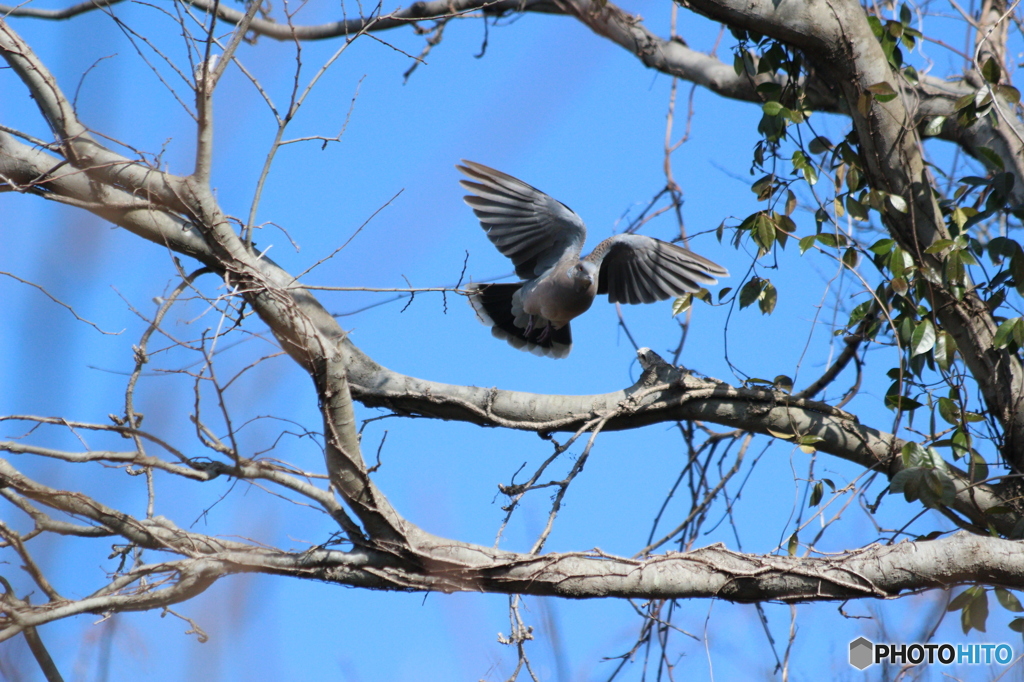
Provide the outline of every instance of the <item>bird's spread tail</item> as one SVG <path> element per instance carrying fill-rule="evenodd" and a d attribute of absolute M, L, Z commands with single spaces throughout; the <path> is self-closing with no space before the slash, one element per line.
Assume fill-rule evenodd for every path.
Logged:
<path fill-rule="evenodd" d="M 512 346 L 518 349 L 528 351 L 536 355 L 562 359 L 569 354 L 572 344 L 571 330 L 568 324 L 558 329 L 550 328 L 545 324 L 523 327 L 516 325 L 515 296 L 524 284 L 520 283 L 510 283 L 475 284 L 469 287 L 471 294 L 469 300 L 481 322 L 491 327 L 493 337 L 504 339 Z"/>

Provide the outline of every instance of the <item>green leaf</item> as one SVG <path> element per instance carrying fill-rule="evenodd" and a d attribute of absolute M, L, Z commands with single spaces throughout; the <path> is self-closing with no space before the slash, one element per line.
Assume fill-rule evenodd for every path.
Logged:
<path fill-rule="evenodd" d="M 785 205 L 784 212 L 786 216 L 790 216 L 793 212 L 797 206 L 797 200 L 795 194 L 791 190 L 787 189 L 787 199 Z M 795 229 L 795 223 L 794 225 L 794 231 Z"/>
<path fill-rule="evenodd" d="M 856 306 L 851 313 L 848 324 L 851 327 L 861 321 L 866 316 L 872 305 L 873 301 L 869 300 L 861 303 Z"/>
<path fill-rule="evenodd" d="M 1006 100 L 1009 104 L 1014 105 L 1020 103 L 1021 99 L 1021 92 L 1016 88 L 1009 85 L 998 85 L 995 89 L 998 94 Z"/>
<path fill-rule="evenodd" d="M 930 319 L 926 317 L 913 329 L 913 333 L 910 337 L 910 357 L 926 353 L 930 350 L 935 347 L 935 327 Z"/>
<path fill-rule="evenodd" d="M 741 309 L 747 307 L 758 300 L 762 292 L 765 281 L 760 278 L 755 276 L 750 279 L 740 290 L 739 297 L 739 304 Z"/>
<path fill-rule="evenodd" d="M 954 457 L 959 458 L 969 455 L 971 450 L 971 437 L 961 429 L 957 427 L 954 431 L 951 439 L 950 446 L 953 451 Z"/>
<path fill-rule="evenodd" d="M 956 460 L 969 456 L 972 449 L 971 444 L 972 439 L 970 435 L 958 426 L 952 433 L 952 437 L 948 439 L 948 446 L 951 450 L 954 458 Z"/>
<path fill-rule="evenodd" d="M 848 244 L 848 240 L 844 234 L 835 232 L 823 232 L 816 235 L 818 241 L 825 246 L 833 248 L 840 248 L 844 247 Z"/>
<path fill-rule="evenodd" d="M 682 296 L 676 298 L 672 305 L 672 315 L 675 316 L 689 309 L 692 303 L 692 293 L 687 293 Z"/>
<path fill-rule="evenodd" d="M 780 214 L 773 212 L 772 217 L 775 223 L 776 231 L 778 233 L 780 232 L 785 233 L 785 239 L 794 234 L 797 228 L 795 222 L 787 215 Z M 778 241 L 780 237 L 777 233 L 776 240 Z"/>
<path fill-rule="evenodd" d="M 951 600 L 947 607 L 947 612 L 951 612 L 963 609 L 974 597 L 977 587 L 975 586 L 965 590 Z"/>
<path fill-rule="evenodd" d="M 862 204 L 854 198 L 852 194 L 848 194 L 846 197 L 846 211 L 855 219 L 863 221 L 868 221 L 868 209 Z"/>
<path fill-rule="evenodd" d="M 969 219 L 980 213 L 975 208 L 967 206 L 969 207 L 958 207 L 952 212 L 950 217 L 960 230 L 963 230 L 965 225 Z"/>
<path fill-rule="evenodd" d="M 988 83 L 997 84 L 1001 77 L 1001 68 L 995 58 L 990 56 L 982 66 L 981 71 L 983 77 Z"/>
<path fill-rule="evenodd" d="M 879 18 L 873 15 L 869 15 L 867 19 L 871 29 L 876 38 L 880 40 L 884 34 L 884 30 L 880 21 Z"/>
<path fill-rule="evenodd" d="M 1008 319 L 1001 323 L 996 332 L 993 339 L 993 348 L 998 349 L 1007 347 L 1013 338 L 1015 327 L 1021 323 L 1021 317 L 1016 317 Z"/>
<path fill-rule="evenodd" d="M 859 261 L 859 254 L 854 247 L 850 247 L 843 253 L 842 262 L 848 267 L 854 270 L 857 266 Z"/>
<path fill-rule="evenodd" d="M 887 50 L 885 45 L 883 45 L 883 52 L 885 52 L 888 60 L 893 69 L 898 71 L 903 67 L 904 63 L 902 52 L 894 41 L 891 48 Z"/>
<path fill-rule="evenodd" d="M 908 4 L 904 3 L 900 9 L 900 21 L 905 25 L 909 25 L 912 19 L 912 15 L 911 10 Z"/>
<path fill-rule="evenodd" d="M 857 111 L 865 118 L 867 118 L 870 112 L 871 102 L 874 96 L 866 92 L 859 95 L 856 106 Z"/>
<path fill-rule="evenodd" d="M 896 246 L 887 260 L 887 264 L 891 272 L 894 277 L 903 277 L 913 266 L 913 261 L 911 256 L 901 248 Z"/>
<path fill-rule="evenodd" d="M 734 71 L 737 76 L 742 76 L 744 73 L 744 61 L 740 53 L 734 53 L 734 58 L 733 63 Z"/>
<path fill-rule="evenodd" d="M 766 200 L 771 197 L 777 187 L 775 177 L 774 175 L 769 174 L 761 178 L 754 183 L 751 188 L 753 192 L 757 195 L 759 200 Z"/>
<path fill-rule="evenodd" d="M 1022 606 L 1018 598 L 1009 591 L 1000 587 L 995 587 L 994 590 L 1000 604 L 1006 609 L 1012 612 L 1024 612 L 1024 606 Z"/>
<path fill-rule="evenodd" d="M 925 249 L 925 253 L 932 254 L 939 253 L 954 245 L 954 241 L 951 239 L 939 239 L 932 244 L 932 245 Z"/>
<path fill-rule="evenodd" d="M 1013 329 L 1013 340 L 1017 347 L 1024 347 L 1024 320 L 1016 324 Z"/>
<path fill-rule="evenodd" d="M 857 166 L 851 164 L 846 179 L 847 187 L 850 192 L 858 191 L 863 183 L 863 177 Z"/>
<path fill-rule="evenodd" d="M 935 359 L 942 371 L 948 372 L 954 360 L 956 348 L 955 340 L 945 331 L 943 330 L 938 332 L 934 352 Z"/>
<path fill-rule="evenodd" d="M 982 158 L 982 160 L 987 162 L 989 166 L 999 171 L 1004 171 L 1004 162 L 1000 156 L 990 148 L 981 146 L 976 149 Z"/>
<path fill-rule="evenodd" d="M 771 99 L 777 99 L 782 90 L 782 86 L 779 84 L 771 81 L 767 81 L 756 86 L 755 90 L 759 93 L 767 96 Z"/>
<path fill-rule="evenodd" d="M 784 108 L 781 103 L 774 101 L 769 101 L 762 104 L 762 109 L 764 113 L 770 116 L 775 116 L 779 114 Z"/>
<path fill-rule="evenodd" d="M 966 274 L 961 251 L 954 251 L 947 255 L 944 265 L 944 275 L 947 282 L 954 285 L 962 282 Z"/>
<path fill-rule="evenodd" d="M 916 326 L 915 321 L 910 315 L 902 315 L 897 318 L 897 329 L 896 329 L 900 341 L 909 346 Z"/>
<path fill-rule="evenodd" d="M 770 281 L 765 280 L 766 283 L 762 294 L 759 299 L 759 306 L 762 314 L 768 315 L 772 313 L 777 303 L 777 291 L 774 285 Z"/>
<path fill-rule="evenodd" d="M 1010 268 L 1014 280 L 1016 291 L 1024 296 L 1024 252 L 1016 253 L 1011 257 Z"/>
<path fill-rule="evenodd" d="M 748 76 L 755 76 L 757 72 L 753 56 L 749 50 L 743 50 L 740 54 L 744 72 L 745 71 Z M 740 73 L 736 75 L 743 75 Z"/>
<path fill-rule="evenodd" d="M 1017 242 L 1005 237 L 995 237 L 987 245 L 988 250 L 994 264 L 998 263 L 1002 258 L 1011 257 L 1022 250 Z"/>
<path fill-rule="evenodd" d="M 801 255 L 802 255 L 814 245 L 816 241 L 817 235 L 813 234 L 804 237 L 799 240 L 799 248 Z"/>
<path fill-rule="evenodd" d="M 960 407 L 952 400 L 941 396 L 938 400 L 938 405 L 939 413 L 943 420 L 954 426 L 960 424 Z"/>
<path fill-rule="evenodd" d="M 942 506 L 951 506 L 955 503 L 956 487 L 949 475 L 942 469 L 935 468 L 925 470 L 922 478 L 924 485 L 920 490 L 922 503 L 931 508 Z"/>
<path fill-rule="evenodd" d="M 894 209 L 904 214 L 908 212 L 908 206 L 906 200 L 901 196 L 893 194 L 887 194 L 887 198 Z"/>
<path fill-rule="evenodd" d="M 809 151 L 813 154 L 820 154 L 832 149 L 833 146 L 829 139 L 823 136 L 818 136 L 811 140 L 808 146 Z"/>
<path fill-rule="evenodd" d="M 909 397 L 896 394 L 891 395 L 887 395 L 885 399 L 885 403 L 888 408 L 904 411 L 912 411 L 921 407 L 922 403 Z"/>
<path fill-rule="evenodd" d="M 910 468 L 915 467 L 920 467 L 927 460 L 928 456 L 927 450 L 919 444 L 915 442 L 908 442 L 901 448 L 901 457 L 904 467 Z"/>
<path fill-rule="evenodd" d="M 755 220 L 754 227 L 752 234 L 755 241 L 759 246 L 762 252 L 769 252 L 774 241 L 776 232 L 774 223 L 766 213 L 760 213 Z"/>
<path fill-rule="evenodd" d="M 968 588 L 968 592 L 973 591 L 971 596 L 961 611 L 961 625 L 965 635 L 973 628 L 981 632 L 986 632 L 986 622 L 988 614 L 988 605 L 987 594 L 985 590 L 979 586 Z"/>
<path fill-rule="evenodd" d="M 886 193 L 873 189 L 867 192 L 862 192 L 858 200 L 868 205 L 872 208 L 880 212 L 885 210 L 884 200 L 885 200 Z"/>
<path fill-rule="evenodd" d="M 894 239 L 884 238 L 875 242 L 868 250 L 878 255 L 885 255 L 891 252 L 895 244 Z"/>
<path fill-rule="evenodd" d="M 980 454 L 972 450 L 970 457 L 970 467 L 971 481 L 974 483 L 985 481 L 989 476 L 988 466 Z"/>
<path fill-rule="evenodd" d="M 943 126 L 948 117 L 945 116 L 936 116 L 929 119 L 922 131 L 923 136 L 936 136 L 940 134 Z"/>
<path fill-rule="evenodd" d="M 794 532 L 791 536 L 788 543 L 787 551 L 790 556 L 795 556 L 799 547 L 798 533 Z"/>
<path fill-rule="evenodd" d="M 993 176 L 991 180 L 991 186 L 995 192 L 1000 195 L 999 199 L 1005 200 L 1009 197 L 1016 179 L 1012 173 L 1002 172 Z"/>
<path fill-rule="evenodd" d="M 975 97 L 975 93 L 970 93 L 972 94 L 965 95 L 959 98 L 954 104 L 954 111 L 959 112 L 974 104 Z"/>
<path fill-rule="evenodd" d="M 902 493 L 907 502 L 911 502 L 919 498 L 919 491 L 923 475 L 923 470 L 917 467 L 904 468 L 895 474 L 890 481 L 889 488 L 889 494 L 897 494 Z"/>
<path fill-rule="evenodd" d="M 877 101 L 882 102 L 886 102 L 890 101 L 896 97 L 898 93 L 896 91 L 888 82 L 883 82 L 885 81 L 868 86 L 867 91 L 872 94 Z"/>
<path fill-rule="evenodd" d="M 810 508 L 818 505 L 823 497 L 824 487 L 822 482 L 820 480 L 814 484 L 808 505 Z"/>

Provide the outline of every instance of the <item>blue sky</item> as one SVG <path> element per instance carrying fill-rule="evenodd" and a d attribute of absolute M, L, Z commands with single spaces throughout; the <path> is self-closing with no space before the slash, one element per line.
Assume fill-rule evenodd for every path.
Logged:
<path fill-rule="evenodd" d="M 257 243 L 290 272 L 302 272 L 338 248 L 379 210 L 344 250 L 305 276 L 306 284 L 381 287 L 453 285 L 468 254 L 467 278 L 490 279 L 512 272 L 462 201 L 454 164 L 464 157 L 507 171 L 568 204 L 588 221 L 591 246 L 622 227 L 662 185 L 661 162 L 670 80 L 566 17 L 527 16 L 489 29 L 486 54 L 478 59 L 485 28 L 480 20 L 457 21 L 406 84 L 401 78 L 423 41 L 405 30 L 357 40 L 318 84 L 287 136 L 334 135 L 348 122 L 342 140 L 322 150 L 318 142 L 291 145 L 280 151 L 259 207 Z M 40 630 L 67 679 L 99 680 L 108 641 L 110 679 L 256 680 L 327 677 L 346 680 L 505 679 L 514 664 L 514 651 L 497 643 L 497 632 L 509 633 L 506 596 L 374 593 L 282 578 L 236 575 L 174 610 L 199 624 L 212 638 L 200 645 L 184 621 L 157 613 L 129 614 L 101 624 L 99 615 L 68 619 Z M 144 324 L 131 308 L 151 316 L 153 301 L 176 284 L 168 253 L 96 218 L 30 197 L 2 196 L 0 269 L 38 283 L 111 335 L 99 333 L 25 285 L 0 276 L 0 413 L 50 415 L 100 423 L 123 408 L 124 384 Z M 392 370 L 436 381 L 545 393 L 591 394 L 623 389 L 639 376 L 634 350 L 618 326 L 614 307 L 600 301 L 574 325 L 575 348 L 567 360 L 554 361 L 515 351 L 490 335 L 459 296 L 428 293 L 340 318 L 361 350 Z M 432 533 L 491 545 L 503 516 L 497 485 L 544 460 L 552 447 L 538 436 L 447 422 L 390 418 L 367 423 L 362 442 L 370 459 L 386 434 L 376 480 L 400 512 Z M 758 269 L 780 289 L 776 314 L 696 304 L 682 363 L 701 373 L 736 384 L 746 377 L 796 376 L 799 389 L 824 369 L 834 322 L 843 320 L 860 285 L 835 277 L 835 264 L 825 257 L 800 257 L 794 245 L 778 255 L 779 270 Z M 71 94 L 81 81 L 78 110 L 86 125 L 135 148 L 159 155 L 169 171 L 186 174 L 192 165 L 192 123 L 110 18 L 95 12 L 64 23 L 12 21 Z M 652 520 L 687 455 L 673 424 L 601 436 L 582 476 L 573 483 L 547 548 L 631 555 L 645 544 Z M 673 157 L 692 248 L 731 269 L 727 286 L 740 287 L 752 266 L 750 248 L 716 242 L 712 231 L 758 210 L 748 172 L 760 111 L 696 90 L 689 139 Z M 299 550 L 325 541 L 335 529 L 324 515 L 248 485 L 220 479 L 200 486 L 157 475 L 157 512 L 201 532 L 245 537 Z M 538 632 L 530 651 L 542 679 L 603 680 L 614 665 L 601 659 L 628 651 L 640 623 L 628 602 L 526 599 L 524 617 Z M 301 431 L 321 429 L 311 382 L 292 361 L 278 356 L 247 372 L 227 395 L 245 449 L 320 471 L 319 450 Z M 759 456 L 730 523 L 709 522 L 701 545 L 721 542 L 738 551 L 771 552 L 785 544 L 804 499 L 810 457 L 786 444 L 755 441 L 748 459 Z M 753 606 L 693 600 L 680 605 L 679 626 L 708 642 L 681 638 L 675 650 L 688 680 L 767 676 L 776 661 Z M 244 219 L 275 127 L 253 86 L 232 68 L 217 94 L 214 184 L 224 211 Z M 833 604 L 799 606 L 792 668 L 797 680 L 832 669 L 838 679 L 858 679 L 844 661 L 848 640 L 876 633 L 869 621 L 844 619 Z M 14 457 L 12 463 L 51 486 L 82 490 L 131 513 L 144 513 L 145 482 L 122 471 Z M 202 454 L 187 418 L 192 382 L 154 371 L 145 376 L 138 399 L 148 427 L 194 455 Z M 84 596 L 102 584 L 110 542 L 36 540 L 36 557 L 67 596 Z M 238 54 L 283 107 L 295 72 L 294 46 L 263 39 Z M 678 329 L 668 303 L 623 309 L 636 341 L 665 355 L 677 343 Z M 932 596 L 846 605 L 849 613 L 880 616 L 892 632 L 909 637 L 926 623 Z M 115 12 L 179 65 L 185 63 L 175 24 L 152 7 L 124 4 Z M 0 122 L 47 137 L 45 128 L 12 72 L 0 71 Z M 544 524 L 550 499 L 542 491 L 526 499 L 501 541 L 505 548 L 526 551 Z M 827 552 L 857 547 L 879 536 L 855 501 L 818 546 Z M 195 300 L 176 309 L 167 328 L 192 339 L 219 319 Z M 223 377 L 276 350 L 267 340 L 252 338 L 219 354 Z M 886 383 L 869 380 L 855 406 L 862 419 L 886 430 L 893 416 L 880 406 Z M 389 294 L 323 293 L 327 309 L 343 314 L 392 298 Z M 681 12 L 680 31 L 695 49 L 711 49 L 719 28 Z M 659 35 L 667 35 L 669 7 L 652 1 L 625 5 Z M 0 645 L 0 656 L 28 679 L 40 679 L 20 639 Z M 831 458 L 819 457 L 813 471 L 843 486 L 862 473 Z M 331 42 L 303 44 L 303 83 L 340 44 Z M 769 626 L 781 656 L 789 627 L 790 607 L 768 604 Z M 917 511 L 893 496 L 882 503 L 881 522 L 895 528 Z M 72 435 L 52 428 L 32 437 L 51 447 L 79 447 Z M 1009 615 L 993 608 L 988 641 L 1007 641 Z M 152 367 L 181 368 L 196 358 L 172 349 L 157 356 Z M 815 116 L 818 131 L 836 138 L 846 133 L 844 120 Z M 648 225 L 645 233 L 670 240 L 676 227 L 667 215 Z M 304 8 L 303 23 L 337 18 L 336 7 Z M 683 134 L 689 85 L 681 86 L 675 136 Z M 937 639 L 964 641 L 953 617 Z M 122 441 L 87 435 L 90 447 L 125 447 Z M 875 370 L 896 362 L 892 351 L 876 350 Z M 0 518 L 23 529 L 25 520 L 7 505 Z M 0 426 L 5 439 L 24 434 L 24 425 Z M 845 375 L 825 397 L 835 399 L 851 382 Z M 800 234 L 814 230 L 810 215 L 798 214 Z M 718 51 L 729 62 L 732 38 L 725 34 Z M 218 282 L 207 276 L 203 291 L 216 295 Z M 182 98 L 189 93 L 162 69 Z M 360 408 L 361 420 L 384 414 Z M 945 523 L 927 516 L 924 529 Z M 625 677 L 639 679 L 640 662 Z"/>

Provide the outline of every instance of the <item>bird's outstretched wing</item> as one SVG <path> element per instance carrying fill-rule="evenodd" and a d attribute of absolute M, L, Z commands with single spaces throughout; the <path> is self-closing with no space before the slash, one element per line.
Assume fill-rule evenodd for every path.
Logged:
<path fill-rule="evenodd" d="M 546 272 L 568 252 L 577 257 L 587 236 L 583 220 L 565 205 L 533 187 L 511 176 L 478 163 L 463 160 L 464 166 L 455 167 L 472 180 L 460 180 L 460 185 L 474 194 L 465 197 L 466 202 L 478 217 L 489 238 L 501 253 L 513 261 L 517 274 L 524 279 L 532 279 Z"/>
<path fill-rule="evenodd" d="M 717 284 L 717 277 L 729 276 L 726 269 L 703 257 L 679 246 L 642 235 L 620 234 L 602 241 L 585 259 L 599 265 L 598 294 L 608 293 L 610 302 L 634 304 L 655 302 L 699 290 L 702 286 Z"/>

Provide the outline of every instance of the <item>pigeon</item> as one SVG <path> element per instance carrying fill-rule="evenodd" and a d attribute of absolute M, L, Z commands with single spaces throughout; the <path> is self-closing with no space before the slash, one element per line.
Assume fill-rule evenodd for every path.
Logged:
<path fill-rule="evenodd" d="M 642 235 L 623 233 L 604 240 L 585 258 L 579 258 L 586 236 L 585 223 L 573 210 L 543 192 L 507 174 L 478 163 L 465 160 L 455 167 L 469 179 L 460 180 L 460 185 L 473 194 L 464 197 L 495 247 L 513 262 L 520 283 L 470 284 L 468 298 L 480 321 L 491 327 L 493 336 L 506 340 L 512 347 L 550 358 L 565 358 L 572 347 L 570 321 L 588 310 L 598 294 L 607 294 L 610 303 L 650 303 L 698 291 L 702 286 L 717 284 L 717 277 L 729 276 L 726 269 L 705 258 L 679 246 Z"/>

